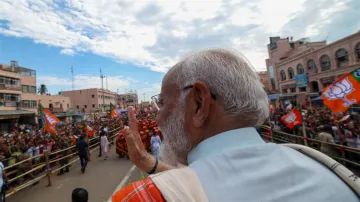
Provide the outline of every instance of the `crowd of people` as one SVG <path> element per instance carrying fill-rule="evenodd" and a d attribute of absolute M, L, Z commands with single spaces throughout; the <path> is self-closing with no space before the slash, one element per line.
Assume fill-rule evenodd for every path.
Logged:
<path fill-rule="evenodd" d="M 119 119 L 102 117 L 91 120 L 75 121 L 58 123 L 55 128 L 58 134 L 52 134 L 39 127 L 39 125 L 21 124 L 14 123 L 8 132 L 4 133 L 0 133 L 0 156 L 3 167 L 1 170 L 4 174 L 0 181 L 0 186 L 4 185 L 4 177 L 8 178 L 11 182 L 9 184 L 10 188 L 18 186 L 24 183 L 24 181 L 34 179 L 37 175 L 45 170 L 45 166 L 41 168 L 14 180 L 10 180 L 20 175 L 29 171 L 43 163 L 46 160 L 42 154 L 47 151 L 49 155 L 50 165 L 51 169 L 55 169 L 59 166 L 62 167 L 69 163 L 72 156 L 69 155 L 76 151 L 76 147 L 72 149 L 66 150 L 65 149 L 76 145 L 79 139 L 82 138 L 90 145 L 97 141 L 89 142 L 90 137 L 88 136 L 85 128 L 86 124 L 96 131 L 101 131 L 101 129 L 105 129 L 109 131 L 119 127 Z M 62 175 L 70 171 L 70 165 L 59 170 L 58 175 Z M 53 153 L 60 150 L 65 150 L 64 152 Z M 95 132 L 95 136 L 99 136 L 99 132 Z M 90 160 L 90 155 L 88 152 L 88 160 Z M 68 158 L 61 158 L 61 157 L 69 156 Z M 19 164 L 15 163 L 23 162 Z"/>
<path fill-rule="evenodd" d="M 141 112 L 137 114 L 138 126 L 138 130 L 141 137 L 141 140 L 144 146 L 148 152 L 153 154 L 156 158 L 159 158 L 160 152 L 160 145 L 163 138 L 161 131 L 159 130 L 155 119 L 156 117 L 156 113 L 152 111 L 151 112 L 147 112 L 141 111 Z M 124 131 L 120 131 L 116 143 L 116 151 L 119 156 L 119 157 L 123 158 L 124 157 L 128 157 L 127 152 L 128 152 L 126 142 L 124 135 Z M 128 117 L 123 117 L 122 119 L 121 126 L 128 125 Z"/>
<path fill-rule="evenodd" d="M 353 148 L 360 148 L 360 118 L 359 113 L 349 111 L 342 113 L 333 113 L 325 106 L 323 107 L 313 107 L 301 110 L 304 123 L 306 136 L 309 140 L 314 139 L 325 143 L 323 144 L 313 141 L 309 141 L 311 147 L 314 147 L 330 156 L 341 155 L 342 149 L 332 147 L 326 143 L 335 143 L 336 144 L 346 146 Z M 274 130 L 282 131 L 300 136 L 304 136 L 304 132 L 301 124 L 296 126 L 292 129 L 290 129 L 281 121 L 281 117 L 289 112 L 278 107 L 271 116 L 272 126 Z M 351 152 L 347 152 L 346 157 L 351 160 L 356 161 L 360 160 L 357 155 Z M 298 140 L 293 139 L 294 143 L 299 143 Z"/>

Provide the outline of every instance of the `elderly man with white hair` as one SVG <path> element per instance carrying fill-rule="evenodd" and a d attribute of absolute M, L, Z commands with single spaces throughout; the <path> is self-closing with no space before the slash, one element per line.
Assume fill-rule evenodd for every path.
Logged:
<path fill-rule="evenodd" d="M 125 130 L 130 159 L 139 168 L 151 174 L 147 179 L 133 183 L 114 194 L 112 198 L 112 202 L 125 201 L 181 201 L 188 202 L 217 201 L 221 202 L 236 201 L 256 202 L 263 201 L 321 202 L 360 201 L 348 186 L 329 170 L 321 164 L 294 150 L 280 145 L 265 143 L 258 134 L 254 127 L 262 123 L 269 115 L 269 108 L 267 96 L 257 75 L 245 58 L 235 52 L 222 49 L 208 49 L 187 56 L 168 71 L 163 80 L 158 104 L 160 108 L 156 119 L 164 137 L 160 152 L 161 162 L 144 150 L 139 134 L 133 108 L 129 107 L 130 128 Z M 176 167 L 178 163 L 184 164 L 182 168 Z"/>

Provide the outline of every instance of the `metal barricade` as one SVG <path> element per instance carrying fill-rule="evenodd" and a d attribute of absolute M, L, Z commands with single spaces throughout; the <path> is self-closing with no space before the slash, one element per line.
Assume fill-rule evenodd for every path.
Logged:
<path fill-rule="evenodd" d="M 5 196 L 8 197 L 23 189 L 32 185 L 38 182 L 42 179 L 46 177 L 48 178 L 48 186 L 51 186 L 51 178 L 52 174 L 70 165 L 79 160 L 79 157 L 75 156 L 77 155 L 76 147 L 75 145 L 67 148 L 49 153 L 46 149 L 42 154 L 28 158 L 19 162 L 15 163 L 14 165 L 8 166 L 4 168 L 5 171 L 8 176 L 16 173 L 16 176 L 8 180 L 9 183 L 15 182 L 17 180 L 28 175 L 33 175 L 34 172 L 39 172 L 37 176 L 30 180 L 10 190 Z M 97 149 L 100 143 L 99 141 L 99 137 L 96 137 L 89 139 L 89 149 L 90 153 Z M 109 138 L 109 142 L 112 143 L 115 139 L 119 132 L 122 128 L 119 127 L 108 132 L 112 134 Z M 31 166 L 31 169 L 19 175 L 17 174 L 20 167 L 28 162 Z M 58 167 L 57 162 L 66 158 L 70 159 L 68 163 L 62 166 Z M 50 159 L 49 157 L 60 153 L 67 153 L 67 152 L 71 154 L 66 154 L 59 158 Z M 44 161 L 35 165 L 30 164 L 36 158 L 44 159 Z M 17 168 L 10 172 L 6 172 L 12 168 Z M 57 164 L 52 167 L 50 166 L 55 163 Z"/>
<path fill-rule="evenodd" d="M 286 133 L 282 131 L 274 130 L 270 130 L 269 126 L 262 125 L 261 128 L 262 129 L 261 134 L 262 138 L 269 142 L 278 143 L 289 143 L 305 145 L 305 141 L 309 147 L 321 151 L 321 145 L 325 145 L 331 148 L 331 151 L 325 154 L 339 161 L 350 169 L 358 173 L 357 169 L 360 169 L 360 164 L 358 163 L 360 159 L 360 149 L 350 147 L 343 145 L 333 143 L 325 142 L 319 140 L 301 136 L 292 134 Z"/>

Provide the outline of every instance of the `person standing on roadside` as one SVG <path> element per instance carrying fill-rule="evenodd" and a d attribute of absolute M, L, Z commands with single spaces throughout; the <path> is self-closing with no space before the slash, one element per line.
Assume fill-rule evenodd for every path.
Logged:
<path fill-rule="evenodd" d="M 84 140 L 84 136 L 82 135 L 81 135 L 78 142 L 76 146 L 78 150 L 78 154 L 80 159 L 81 166 L 81 170 L 83 174 L 84 173 L 87 165 L 88 159 L 88 143 Z"/>
<path fill-rule="evenodd" d="M 102 153 L 105 155 L 104 160 L 107 160 L 108 156 L 109 146 L 109 142 L 107 136 L 105 132 L 103 132 L 102 134 L 101 132 L 100 141 L 100 146 L 102 150 Z"/>
<path fill-rule="evenodd" d="M 101 157 L 102 155 L 102 148 L 100 142 L 101 144 L 101 137 L 104 132 L 105 134 L 104 127 L 102 127 L 100 128 L 99 137 L 99 153 L 98 157 Z"/>
<path fill-rule="evenodd" d="M 153 156 L 157 159 L 159 159 L 160 152 L 160 148 L 161 140 L 157 133 L 155 132 L 153 132 L 153 136 L 151 138 L 151 149 Z"/>

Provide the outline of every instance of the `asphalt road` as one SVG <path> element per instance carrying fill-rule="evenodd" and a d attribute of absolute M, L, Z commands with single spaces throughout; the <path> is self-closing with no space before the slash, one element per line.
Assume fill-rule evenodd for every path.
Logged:
<path fill-rule="evenodd" d="M 43 178 L 39 184 L 28 187 L 11 196 L 6 199 L 7 202 L 64 202 L 71 201 L 71 193 L 74 188 L 85 188 L 89 193 L 89 202 L 104 202 L 108 200 L 115 190 L 121 188 L 119 185 L 121 184 L 124 186 L 131 182 L 141 179 L 144 174 L 136 168 L 133 168 L 133 164 L 128 160 L 120 158 L 118 156 L 115 152 L 115 148 L 111 147 L 109 158 L 106 160 L 97 157 L 98 151 L 96 150 L 92 153 L 91 160 L 88 164 L 86 171 L 83 175 L 80 170 L 80 162 L 78 161 L 73 164 L 70 168 L 70 172 L 58 177 L 55 173 L 51 176 L 52 182 L 52 187 L 46 187 L 47 183 L 47 179 Z M 124 177 L 126 181 L 123 181 Z"/>

